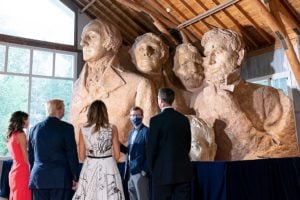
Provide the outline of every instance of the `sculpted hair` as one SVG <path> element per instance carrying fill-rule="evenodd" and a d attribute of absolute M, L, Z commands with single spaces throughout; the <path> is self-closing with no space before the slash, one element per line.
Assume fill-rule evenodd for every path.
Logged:
<path fill-rule="evenodd" d="M 54 115 L 56 115 L 56 112 L 64 108 L 64 101 L 59 99 L 51 99 L 53 100 L 49 100 L 47 103 L 47 112 L 49 116 Z"/>
<path fill-rule="evenodd" d="M 7 132 L 7 139 L 8 139 L 12 136 L 13 132 L 17 132 L 16 131 L 20 132 L 24 132 L 23 129 L 24 124 L 24 120 L 27 120 L 29 116 L 28 114 L 22 111 L 17 111 L 13 113 L 12 114 L 10 118 L 8 127 Z"/>
<path fill-rule="evenodd" d="M 140 111 L 142 116 L 143 116 L 143 109 L 137 106 L 133 106 L 130 110 L 130 112 L 133 111 Z"/>
<path fill-rule="evenodd" d="M 167 103 L 171 105 L 173 102 L 175 98 L 175 93 L 172 89 L 168 88 L 160 88 L 158 94 L 159 98 L 166 102 Z"/>
<path fill-rule="evenodd" d="M 101 127 L 108 127 L 109 123 L 108 114 L 106 106 L 101 100 L 95 100 L 90 106 L 88 110 L 87 117 L 87 121 L 85 127 L 90 127 L 95 124 L 95 126 L 93 130 L 91 131 L 94 133 L 99 131 Z"/>
<path fill-rule="evenodd" d="M 235 32 L 231 30 L 219 28 L 217 29 L 213 29 L 209 31 L 204 34 L 201 40 L 201 45 L 204 47 L 209 40 L 219 41 L 227 44 L 225 45 L 229 47 L 234 51 L 239 51 L 244 49 L 245 47 L 244 43 L 241 37 Z"/>
<path fill-rule="evenodd" d="M 122 38 L 121 34 L 117 28 L 112 24 L 102 19 L 95 19 L 88 23 L 86 26 L 87 27 L 91 25 L 95 25 L 98 27 L 98 31 L 97 31 L 100 35 L 100 37 L 104 39 L 103 43 L 102 44 L 104 48 L 108 51 L 112 50 L 115 53 L 117 53 L 122 43 Z"/>
<path fill-rule="evenodd" d="M 165 63 L 167 60 L 169 56 L 169 51 L 168 47 L 163 41 L 160 37 L 152 33 L 148 33 L 141 35 L 136 38 L 134 43 L 129 51 L 130 54 L 132 59 L 133 64 L 137 65 L 136 64 L 136 58 L 134 52 L 134 51 L 137 47 L 140 42 L 144 40 L 150 40 L 158 42 L 160 49 L 160 58 L 162 59 L 162 63 Z"/>

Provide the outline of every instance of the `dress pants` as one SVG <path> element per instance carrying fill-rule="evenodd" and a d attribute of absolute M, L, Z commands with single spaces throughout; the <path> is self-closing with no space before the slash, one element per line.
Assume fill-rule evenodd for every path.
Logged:
<path fill-rule="evenodd" d="M 132 175 L 131 173 L 129 176 L 128 186 L 129 198 L 131 200 L 149 200 L 149 178 L 145 176 L 142 176 L 141 173 L 139 173 Z"/>
<path fill-rule="evenodd" d="M 153 194 L 154 197 L 153 200 L 191 200 L 191 182 L 185 182 L 181 183 L 172 184 L 164 185 L 155 185 L 153 182 L 153 186 L 152 189 L 154 190 L 152 194 Z"/>
<path fill-rule="evenodd" d="M 71 200 L 73 196 L 74 192 L 72 189 L 32 189 L 32 194 L 33 200 Z"/>

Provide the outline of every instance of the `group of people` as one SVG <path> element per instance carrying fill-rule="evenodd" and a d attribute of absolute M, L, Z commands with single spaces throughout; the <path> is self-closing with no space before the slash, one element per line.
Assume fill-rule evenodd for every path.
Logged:
<path fill-rule="evenodd" d="M 28 143 L 23 129 L 28 128 L 29 118 L 27 113 L 20 111 L 16 111 L 11 116 L 7 133 L 8 145 L 13 161 L 13 165 L 9 175 L 10 199 L 17 200 L 61 200 L 81 200 L 113 199 L 120 200 L 125 199 L 121 176 L 116 163 L 120 157 L 120 146 L 117 127 L 109 121 L 109 116 L 105 103 L 98 99 L 88 106 L 87 120 L 79 129 L 79 147 L 78 154 L 75 140 L 74 129 L 72 125 L 61 120 L 64 115 L 64 104 L 62 100 L 54 99 L 47 102 L 48 117 L 43 121 L 30 128 Z M 153 199 L 191 199 L 192 166 L 189 157 L 189 153 L 191 145 L 191 132 L 188 118 L 171 107 L 175 97 L 174 91 L 169 88 L 160 88 L 158 94 L 158 105 L 162 112 L 150 118 L 150 128 L 143 124 L 143 109 L 137 106 L 132 107 L 129 114 L 132 125 L 132 129 L 129 134 L 126 158 L 124 179 L 128 185 L 129 200 L 145 200 L 150 199 L 150 184 L 152 189 Z M 79 161 L 84 162 L 81 169 Z M 152 184 L 148 183 L 151 176 Z"/>
<path fill-rule="evenodd" d="M 70 114 L 71 124 L 61 121 L 64 114 L 64 102 L 56 99 L 48 101 L 47 106 L 49 116 L 43 121 L 34 126 L 29 132 L 28 155 L 26 137 L 23 129 L 28 127 L 28 114 L 18 111 L 12 114 L 7 134 L 8 146 L 14 161 L 9 177 L 12 199 L 30 200 L 32 195 L 33 200 L 54 199 L 92 200 L 103 199 L 125 199 L 122 180 L 127 180 L 128 191 L 130 200 L 148 200 L 152 194 L 153 200 L 176 199 L 191 199 L 191 181 L 193 177 L 193 171 L 189 155 L 191 147 L 191 122 L 186 115 L 200 117 L 210 124 L 216 131 L 219 144 L 217 153 L 218 159 L 229 160 L 255 159 L 264 156 L 287 155 L 293 155 L 297 153 L 291 104 L 288 98 L 280 91 L 273 88 L 247 83 L 240 76 L 240 67 L 245 54 L 242 39 L 233 31 L 221 29 L 215 29 L 204 34 L 201 43 L 204 48 L 204 58 L 192 44 L 181 44 L 176 49 L 173 72 L 181 85 L 174 84 L 173 78 L 163 69 L 168 55 L 168 48 L 159 37 L 151 33 L 138 37 L 131 50 L 133 62 L 140 74 L 127 71 L 120 65 L 117 54 L 122 42 L 120 32 L 111 24 L 98 18 L 87 24 L 83 29 L 81 40 L 85 64 L 79 77 L 74 86 Z M 115 161 L 125 161 L 125 172 L 122 178 Z M 209 158 L 214 159 L 216 148 L 214 141 L 209 142 L 209 145 L 214 151 L 206 151 Z M 126 156 L 123 160 L 120 151 L 120 143 L 126 145 Z M 79 161 L 84 162 L 81 170 L 79 166 Z M 148 183 L 151 176 L 152 184 Z M 150 196 L 149 184 L 152 191 Z"/>

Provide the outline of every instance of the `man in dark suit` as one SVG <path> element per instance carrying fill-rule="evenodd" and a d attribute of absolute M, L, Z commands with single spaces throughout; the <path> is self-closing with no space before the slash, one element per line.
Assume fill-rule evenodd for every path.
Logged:
<path fill-rule="evenodd" d="M 133 128 L 129 134 L 127 151 L 126 155 L 125 176 L 125 181 L 129 176 L 128 184 L 128 188 L 129 196 L 130 200 L 149 200 L 149 186 L 148 169 L 146 161 L 146 145 L 148 138 L 149 128 L 142 123 L 143 119 L 143 110 L 139 107 L 136 106 L 131 108 L 130 113 L 130 120 L 133 126 Z"/>
<path fill-rule="evenodd" d="M 193 176 L 193 169 L 189 158 L 189 154 L 191 145 L 191 133 L 189 119 L 182 114 L 174 110 L 171 106 L 175 98 L 174 91 L 168 88 L 160 88 L 158 94 L 158 104 L 161 110 L 161 113 L 155 116 L 150 119 L 150 129 L 149 138 L 147 146 L 147 160 L 152 176 L 153 190 L 154 200 L 187 200 L 191 199 L 191 183 Z"/>
<path fill-rule="evenodd" d="M 73 194 L 72 187 L 75 188 L 77 184 L 79 171 L 79 164 L 77 154 L 77 150 L 74 133 L 74 129 L 72 125 L 60 120 L 64 115 L 64 104 L 62 100 L 55 99 L 47 102 L 48 117 L 43 121 L 34 126 L 30 131 L 29 138 L 29 158 L 31 170 L 29 185 L 33 193 L 33 200 L 67 200 L 71 199 Z"/>

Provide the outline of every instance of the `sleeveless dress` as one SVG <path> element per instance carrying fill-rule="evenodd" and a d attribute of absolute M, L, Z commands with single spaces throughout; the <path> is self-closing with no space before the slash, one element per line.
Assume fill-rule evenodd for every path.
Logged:
<path fill-rule="evenodd" d="M 112 156 L 112 125 L 110 124 L 108 128 L 101 128 L 99 132 L 95 133 L 91 133 L 94 127 L 95 126 L 87 127 L 81 127 L 81 132 L 82 132 L 86 149 L 86 154 L 87 156 L 85 160 L 81 171 L 79 180 L 78 187 L 73 197 L 73 200 L 125 200 L 124 196 L 122 182 L 120 174 L 115 160 Z"/>
<path fill-rule="evenodd" d="M 10 153 L 13 160 L 13 164 L 9 173 L 10 198 L 10 200 L 31 200 L 31 192 L 29 188 L 29 179 L 30 173 L 29 166 L 26 161 L 23 155 L 22 151 L 21 146 L 18 142 L 17 137 L 20 132 L 14 132 L 9 140 L 8 139 L 7 145 Z"/>

